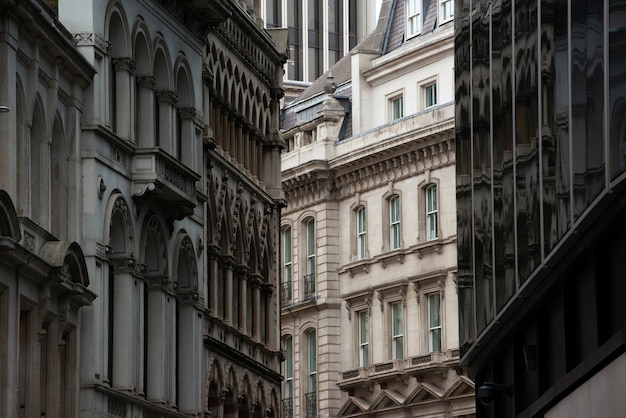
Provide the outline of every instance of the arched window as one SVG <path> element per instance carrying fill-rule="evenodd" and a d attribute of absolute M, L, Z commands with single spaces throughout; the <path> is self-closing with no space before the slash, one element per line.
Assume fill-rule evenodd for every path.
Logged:
<path fill-rule="evenodd" d="M 426 236 L 427 240 L 432 240 L 438 238 L 438 206 L 437 189 L 437 185 L 431 185 L 426 188 Z"/>
<path fill-rule="evenodd" d="M 306 360 L 306 368 L 307 378 L 305 390 L 305 418 L 313 418 L 317 417 L 317 344 L 316 331 L 312 329 L 306 332 L 305 336 L 306 348 L 305 352 Z"/>
<path fill-rule="evenodd" d="M 356 239 L 357 259 L 361 260 L 367 258 L 367 230 L 366 213 L 366 209 L 363 205 L 357 209 L 355 213 L 356 219 Z"/>
<path fill-rule="evenodd" d="M 292 299 L 292 270 L 293 266 L 292 261 L 292 231 L 290 226 L 283 228 L 282 238 L 283 256 L 283 280 L 281 298 L 281 303 L 284 305 L 290 303 Z"/>
<path fill-rule="evenodd" d="M 316 249 L 315 222 L 314 218 L 311 217 L 306 219 L 303 224 L 304 229 L 305 247 L 305 265 L 303 282 L 304 286 L 304 299 L 308 299 L 314 296 L 316 287 L 316 279 L 315 275 L 316 269 Z"/>
<path fill-rule="evenodd" d="M 395 195 L 390 198 L 388 202 L 389 208 L 389 249 L 392 250 L 399 249 L 401 246 L 401 218 L 400 197 L 397 195 Z"/>

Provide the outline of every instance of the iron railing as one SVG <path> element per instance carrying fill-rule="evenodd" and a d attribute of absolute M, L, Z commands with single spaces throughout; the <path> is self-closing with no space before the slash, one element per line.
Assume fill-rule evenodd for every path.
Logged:
<path fill-rule="evenodd" d="M 317 393 L 315 392 L 305 393 L 306 406 L 306 410 L 305 417 L 308 418 L 317 418 Z"/>
<path fill-rule="evenodd" d="M 282 284 L 281 299 L 281 303 L 283 306 L 289 304 L 292 300 L 292 284 L 290 280 L 289 282 L 285 282 Z"/>
<path fill-rule="evenodd" d="M 286 398 L 282 400 L 283 406 L 283 418 L 293 418 L 293 398 Z"/>

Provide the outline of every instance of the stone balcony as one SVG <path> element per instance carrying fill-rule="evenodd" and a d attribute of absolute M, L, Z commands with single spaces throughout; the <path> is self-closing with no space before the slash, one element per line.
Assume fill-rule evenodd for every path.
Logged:
<path fill-rule="evenodd" d="M 424 375 L 431 373 L 446 373 L 449 368 L 454 368 L 458 366 L 459 356 L 459 349 L 454 349 L 443 352 L 435 352 L 403 359 L 392 360 L 380 363 L 373 364 L 367 367 L 363 367 L 340 372 L 337 385 L 343 390 L 347 390 L 353 387 L 360 386 L 369 386 L 375 383 L 379 383 L 392 378 L 397 378 L 404 379 L 413 376 L 419 379 Z"/>
<path fill-rule="evenodd" d="M 196 203 L 195 191 L 196 187 L 196 182 L 200 179 L 200 175 L 159 148 L 138 148 L 132 158 L 131 172 L 133 185 L 133 197 L 140 201 L 145 200 L 157 200 L 169 208 L 170 217 L 179 220 L 192 214 Z"/>

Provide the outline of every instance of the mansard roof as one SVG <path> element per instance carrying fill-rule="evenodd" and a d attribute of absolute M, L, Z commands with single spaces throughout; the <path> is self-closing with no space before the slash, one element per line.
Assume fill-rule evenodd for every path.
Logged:
<path fill-rule="evenodd" d="M 351 80 L 351 56 L 358 53 L 385 55 L 407 44 L 415 42 L 440 30 L 437 24 L 438 13 L 437 12 L 438 2 L 434 0 L 425 1 L 425 9 L 423 26 L 420 34 L 407 40 L 405 34 L 406 27 L 405 16 L 405 1 L 397 0 L 383 0 L 377 25 L 374 31 L 358 44 L 345 56 L 326 72 L 317 79 L 295 99 L 288 105 L 291 107 L 315 96 L 324 94 L 323 85 L 330 72 L 338 86 Z"/>

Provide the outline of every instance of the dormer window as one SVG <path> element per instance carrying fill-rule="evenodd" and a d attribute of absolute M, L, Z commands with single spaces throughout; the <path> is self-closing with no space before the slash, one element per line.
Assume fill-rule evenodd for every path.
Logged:
<path fill-rule="evenodd" d="M 412 37 L 417 35 L 421 32 L 422 26 L 422 9 L 421 4 L 422 0 L 407 0 L 407 34 L 406 38 Z"/>

